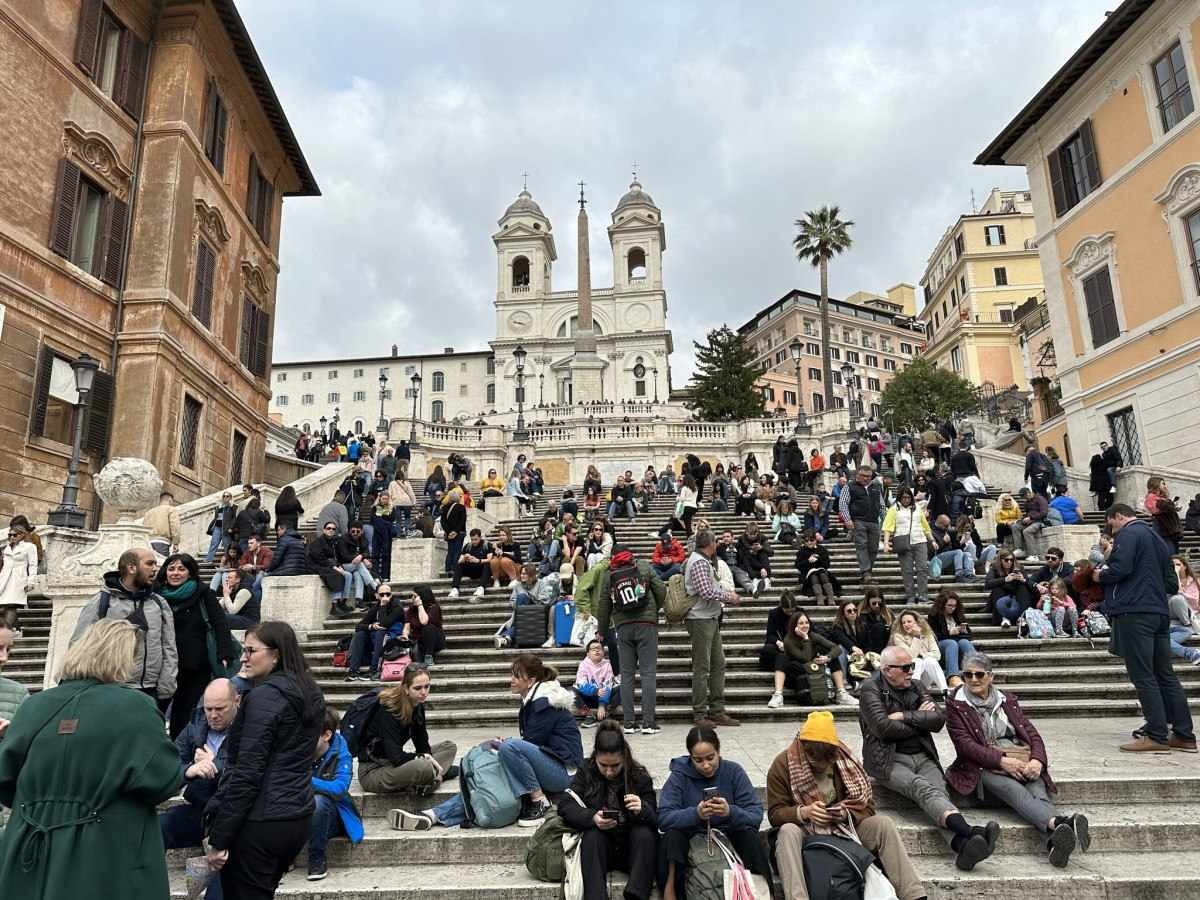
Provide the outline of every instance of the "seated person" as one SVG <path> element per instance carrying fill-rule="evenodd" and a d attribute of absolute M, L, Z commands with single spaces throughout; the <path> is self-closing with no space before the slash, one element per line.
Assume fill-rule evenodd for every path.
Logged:
<path fill-rule="evenodd" d="M 488 560 L 492 549 L 483 539 L 481 529 L 474 528 L 469 531 L 469 540 L 462 546 L 462 551 L 454 567 L 451 589 L 447 598 L 457 598 L 463 576 L 479 581 L 479 585 L 469 599 L 468 603 L 478 603 L 483 601 L 486 588 L 490 587 L 492 582 L 492 571 Z"/>
<path fill-rule="evenodd" d="M 953 569 L 957 582 L 969 582 L 974 580 L 975 551 L 967 552 L 965 545 L 971 543 L 970 535 L 960 536 L 953 527 L 949 515 L 938 515 L 931 526 L 932 540 L 937 549 L 934 555 L 940 562 L 945 572 Z"/>
<path fill-rule="evenodd" d="M 579 504 L 572 489 L 569 488 L 563 491 L 560 509 L 564 512 L 569 512 L 574 518 L 579 519 Z M 547 505 L 554 505 L 552 501 Z"/>
<path fill-rule="evenodd" d="M 950 846 L 956 855 L 955 864 L 960 870 L 969 871 L 993 853 L 999 836 L 999 824 L 991 821 L 984 827 L 972 826 L 949 798 L 933 735 L 944 727 L 945 718 L 924 687 L 913 679 L 914 662 L 909 653 L 900 646 L 888 646 L 881 655 L 881 667 L 863 682 L 860 691 L 860 728 L 863 734 L 863 759 L 867 773 L 876 780 L 917 804 L 929 819 L 950 833 Z"/>
<path fill-rule="evenodd" d="M 664 581 L 676 574 L 683 574 L 683 565 L 686 560 L 686 547 L 674 537 L 670 531 L 663 531 L 654 549 L 651 558 L 651 566 L 658 576 Z"/>
<path fill-rule="evenodd" d="M 588 527 L 588 535 L 585 545 L 584 551 L 585 569 L 590 569 L 602 560 L 607 560 L 611 557 L 613 545 L 613 538 L 606 530 L 604 521 L 596 520 Z"/>
<path fill-rule="evenodd" d="M 1066 485 L 1059 485 L 1054 488 L 1054 496 L 1049 503 L 1050 508 L 1058 511 L 1064 525 L 1071 525 L 1080 523 L 1082 519 L 1078 503 L 1074 498 L 1070 496 Z"/>
<path fill-rule="evenodd" d="M 363 526 L 360 522 L 350 522 L 347 534 L 340 536 L 337 545 L 337 557 L 344 574 L 344 585 L 341 593 L 343 597 L 348 599 L 352 593 L 361 609 L 365 588 L 375 589 L 377 583 L 371 572 L 371 548 L 365 536 Z"/>
<path fill-rule="evenodd" d="M 1010 493 L 1001 493 L 998 498 L 995 514 L 997 542 L 1003 546 L 1007 546 L 1012 540 L 1012 527 L 1021 519 L 1021 509 Z"/>
<path fill-rule="evenodd" d="M 943 587 L 934 599 L 928 622 L 937 642 L 949 689 L 961 684 L 961 661 L 977 651 L 969 638 L 971 630 L 967 622 L 959 596 L 955 591 Z"/>
<path fill-rule="evenodd" d="M 838 739 L 832 713 L 822 710 L 811 712 L 793 742 L 774 759 L 767 773 L 766 802 L 769 824 L 779 829 L 774 857 L 787 898 L 808 898 L 802 855 L 804 837 L 813 834 L 836 834 L 849 820 L 861 844 L 878 858 L 900 900 L 924 900 L 928 896 L 909 858 L 893 818 L 877 814 L 871 781 L 848 747 Z"/>
<path fill-rule="evenodd" d="M 391 584 L 383 583 L 376 591 L 376 602 L 371 605 L 356 626 L 349 653 L 349 669 L 345 681 L 370 680 L 378 677 L 382 646 L 387 637 L 400 634 L 403 628 L 405 610 L 403 605 L 393 601 L 393 590 Z M 363 674 L 362 668 L 369 663 L 369 674 Z"/>
<path fill-rule="evenodd" d="M 1085 815 L 1060 815 L 1049 798 L 1057 791 L 1048 771 L 1048 759 L 1045 744 L 1013 695 L 1002 692 L 994 685 L 992 661 L 982 653 L 967 657 L 963 665 L 964 682 L 946 702 L 946 726 L 958 756 L 946 772 L 946 781 L 956 795 L 978 802 L 1007 806 L 1042 833 L 1049 862 L 1056 867 L 1065 867 L 1074 848 L 1086 852 L 1090 846 L 1089 823 Z"/>
<path fill-rule="evenodd" d="M 400 682 L 391 684 L 379 691 L 379 708 L 371 719 L 367 731 L 360 736 L 358 776 L 362 789 L 375 793 L 395 793 L 407 791 L 430 793 L 445 780 L 458 778 L 458 766 L 452 765 L 458 748 L 453 742 L 443 741 L 431 746 L 425 718 L 425 703 L 430 693 L 431 675 L 423 666 L 409 665 Z M 394 830 L 415 830 L 418 824 L 406 818 L 403 810 L 394 809 L 389 812 L 389 823 Z M 413 752 L 405 749 L 411 740 Z"/>
<path fill-rule="evenodd" d="M 259 535 L 251 535 L 246 538 L 247 550 L 239 559 L 238 568 L 250 568 L 255 574 L 256 580 L 260 585 L 263 573 L 269 569 L 273 560 L 274 552 L 271 548 L 266 546 Z"/>
<path fill-rule="evenodd" d="M 344 835 L 354 844 L 360 843 L 364 835 L 363 823 L 349 791 L 353 775 L 353 760 L 343 736 L 339 733 L 340 717 L 332 708 L 326 707 L 322 733 L 317 743 L 312 779 L 315 807 L 311 822 L 308 849 L 308 881 L 316 881 L 327 877 L 326 849 L 330 838 Z"/>
<path fill-rule="evenodd" d="M 814 496 L 809 499 L 808 505 L 802 517 L 802 531 L 813 531 L 819 542 L 825 540 L 829 531 L 829 514 L 821 498 Z"/>
<path fill-rule="evenodd" d="M 721 831 L 748 870 L 770 880 L 770 869 L 765 847 L 759 836 L 763 814 L 762 804 L 744 769 L 737 762 L 722 759 L 717 731 L 710 726 L 694 726 L 685 737 L 688 755 L 675 758 L 670 762 L 670 774 L 662 789 L 658 815 L 660 833 L 658 879 L 663 900 L 675 900 L 684 896 L 690 841 L 693 835 L 704 835 L 710 826 Z M 716 796 L 706 799 L 705 789 L 716 787 Z"/>
<path fill-rule="evenodd" d="M 936 638 L 927 622 L 915 609 L 908 608 L 900 613 L 893 624 L 890 645 L 903 648 L 913 660 L 915 665 L 915 676 L 929 691 L 944 694 L 947 688 L 947 681 L 940 664 L 941 653 Z"/>
<path fill-rule="evenodd" d="M 1021 566 L 1017 564 L 1014 551 L 1004 549 L 999 552 L 988 569 L 984 585 L 989 591 L 988 608 L 993 618 L 993 623 L 1005 628 L 1011 627 L 1034 602 L 1034 597 Z"/>
<path fill-rule="evenodd" d="M 498 582 L 501 586 L 505 586 L 517 578 L 523 559 L 520 545 L 513 539 L 511 529 L 505 526 L 500 526 L 497 532 L 498 539 L 490 545 L 488 564 L 494 580 Z"/>
<path fill-rule="evenodd" d="M 237 545 L 233 544 L 224 550 L 218 567 L 209 584 L 210 589 L 215 593 L 221 592 L 224 576 L 230 572 L 235 572 L 239 569 L 241 559 L 243 554 Z"/>
<path fill-rule="evenodd" d="M 1055 578 L 1049 582 L 1038 585 L 1038 603 L 1042 611 L 1053 624 L 1055 637 L 1082 636 L 1078 622 L 1078 611 L 1074 600 L 1070 595 L 1067 583 L 1060 578 Z"/>
<path fill-rule="evenodd" d="M 402 637 L 411 640 L 414 645 L 413 660 L 422 660 L 427 668 L 434 666 L 436 655 L 445 649 L 447 642 L 443 626 L 442 611 L 429 585 L 419 584 L 413 587 L 409 602 L 405 610 L 404 623 Z"/>
<path fill-rule="evenodd" d="M 800 536 L 800 545 L 795 560 L 795 565 L 801 580 L 800 590 L 804 595 L 817 598 L 818 605 L 835 604 L 841 593 L 840 581 L 830 570 L 831 563 L 828 550 L 819 544 L 816 534 L 806 529 Z"/>
<path fill-rule="evenodd" d="M 568 827 L 581 833 L 580 857 L 584 888 L 583 900 L 609 900 L 608 876 L 611 871 L 628 872 L 623 896 L 637 900 L 647 900 L 653 887 L 657 854 L 657 816 L 655 791 L 649 772 L 636 761 L 619 725 L 615 721 L 602 724 L 597 732 L 592 755 L 581 763 L 558 807 L 559 816 Z"/>
<path fill-rule="evenodd" d="M 585 650 L 585 658 L 579 663 L 573 687 L 576 698 L 576 713 L 586 716 L 580 727 L 587 728 L 594 727 L 606 718 L 614 684 L 615 678 L 611 664 L 605 657 L 604 642 L 596 637 L 589 641 Z"/>
<path fill-rule="evenodd" d="M 1072 581 L 1073 565 L 1065 560 L 1063 550 L 1057 547 L 1051 547 L 1046 550 L 1044 558 L 1045 564 L 1038 569 L 1030 580 L 1034 586 L 1049 582 L 1056 578 L 1060 578 L 1069 583 Z"/>
<path fill-rule="evenodd" d="M 793 615 L 798 609 L 794 595 L 789 589 L 781 590 L 778 604 L 769 611 L 767 618 L 766 632 L 759 656 L 759 670 L 765 672 L 774 672 L 777 655 L 784 652 L 784 640 L 789 632 L 789 623 Z"/>
<path fill-rule="evenodd" d="M 750 577 L 750 589 L 753 595 L 757 597 L 761 591 L 771 589 L 771 568 L 770 559 L 772 552 L 769 540 L 761 533 L 757 522 L 752 521 L 746 525 L 744 533 L 738 540 L 738 564 Z"/>
<path fill-rule="evenodd" d="M 555 536 L 556 521 L 548 518 L 543 520 L 534 534 L 532 540 L 527 549 L 527 558 L 530 563 L 537 564 L 539 574 L 545 575 L 557 570 L 559 565 L 561 552 L 560 543 Z"/>
<path fill-rule="evenodd" d="M 481 497 L 485 499 L 481 505 L 481 509 L 485 507 L 486 498 L 504 496 L 506 484 L 505 480 L 499 476 L 496 469 L 490 468 L 487 473 L 487 477 L 480 483 L 480 487 Z"/>
<path fill-rule="evenodd" d="M 261 589 L 255 585 L 256 576 L 248 568 L 224 573 L 221 592 L 218 599 L 226 614 L 226 621 L 231 629 L 245 629 L 259 622 L 261 614 Z"/>
<path fill-rule="evenodd" d="M 790 682 L 801 695 L 805 704 L 813 703 L 808 686 L 808 676 L 813 665 L 826 667 L 836 687 L 836 703 L 855 706 L 856 702 L 846 689 L 844 672 L 837 659 L 843 652 L 842 647 L 821 634 L 813 632 L 811 621 L 805 611 L 799 610 L 791 615 L 783 641 L 783 649 L 776 653 L 774 665 L 774 691 L 767 705 L 769 709 L 778 709 L 784 706 L 783 689 Z"/>
<path fill-rule="evenodd" d="M 791 499 L 780 499 L 776 505 L 775 515 L 771 519 L 771 530 L 775 541 L 789 544 L 793 544 L 798 540 L 798 536 L 803 526 L 802 519 L 794 512 Z"/>
<path fill-rule="evenodd" d="M 632 523 L 636 521 L 637 511 L 633 498 L 632 486 L 626 482 L 624 476 L 618 476 L 610 492 L 608 508 L 608 519 L 615 519 L 619 512 L 624 512 Z"/>

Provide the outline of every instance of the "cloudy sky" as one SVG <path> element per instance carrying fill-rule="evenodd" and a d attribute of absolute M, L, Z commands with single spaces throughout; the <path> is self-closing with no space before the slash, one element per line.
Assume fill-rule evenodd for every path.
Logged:
<path fill-rule="evenodd" d="M 641 181 L 663 211 L 667 235 L 664 275 L 675 345 L 673 383 L 682 384 L 691 372 L 691 341 L 724 322 L 735 326 L 794 287 L 817 289 L 816 271 L 796 263 L 790 246 L 795 220 L 806 210 L 834 202 L 854 221 L 854 246 L 831 270 L 834 296 L 918 281 L 929 253 L 946 227 L 992 187 L 1025 187 L 1023 170 L 974 167 L 974 157 L 1101 21 L 1118 0 L 971 2 L 625 2 L 589 3 L 332 0 L 241 0 L 239 7 L 324 194 L 285 202 L 275 359 L 385 354 L 393 342 L 412 353 L 482 348 L 494 334 L 495 250 L 489 236 L 529 172 L 529 188 L 556 228 L 560 253 L 553 277 L 556 290 L 574 287 L 573 220 L 579 178 L 590 184 L 594 285 L 612 284 L 605 227 L 637 161 Z"/>

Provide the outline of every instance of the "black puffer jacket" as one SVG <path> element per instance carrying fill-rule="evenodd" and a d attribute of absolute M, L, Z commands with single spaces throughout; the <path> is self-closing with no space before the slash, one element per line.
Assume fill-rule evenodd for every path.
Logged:
<path fill-rule="evenodd" d="M 276 671 L 245 694 L 226 741 L 229 747 L 227 768 L 223 771 L 217 791 L 206 807 L 206 830 L 212 847 L 222 850 L 231 848 L 245 822 L 292 821 L 311 815 L 315 807 L 311 776 L 317 743 L 324 719 L 325 700 L 313 681 Z"/>
<path fill-rule="evenodd" d="M 862 683 L 860 691 L 860 727 L 863 737 L 863 761 L 867 773 L 879 780 L 886 781 L 894 762 L 897 742 L 916 737 L 926 754 L 940 766 L 937 749 L 931 734 L 942 730 L 945 723 L 944 711 L 935 705 L 932 710 L 920 711 L 919 706 L 932 699 L 924 686 L 914 678 L 909 688 L 903 690 L 893 687 L 885 680 L 882 671 L 876 671 Z M 893 720 L 888 717 L 893 712 L 903 712 L 903 720 Z"/>
<path fill-rule="evenodd" d="M 303 575 L 308 573 L 307 562 L 307 548 L 304 540 L 298 532 L 293 530 L 288 530 L 279 537 L 271 562 L 266 571 L 268 575 L 285 576 Z"/>
<path fill-rule="evenodd" d="M 622 815 L 617 830 L 623 830 L 633 824 L 641 824 L 655 829 L 657 824 L 657 801 L 651 776 L 641 767 L 635 772 L 623 771 L 615 782 L 605 779 L 593 760 L 589 757 L 581 763 L 570 784 L 567 792 L 558 803 L 558 814 L 571 829 L 582 832 L 596 829 L 593 815 L 602 809 L 616 810 Z M 622 802 L 625 794 L 635 793 L 641 800 L 641 811 L 636 817 L 630 814 Z"/>

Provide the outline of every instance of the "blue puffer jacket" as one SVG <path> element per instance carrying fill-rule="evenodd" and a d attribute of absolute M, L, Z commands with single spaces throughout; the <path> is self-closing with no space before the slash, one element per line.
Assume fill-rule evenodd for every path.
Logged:
<path fill-rule="evenodd" d="M 1105 597 L 1103 611 L 1108 617 L 1130 613 L 1154 613 L 1168 616 L 1168 581 L 1176 582 L 1169 548 L 1155 533 L 1148 522 L 1137 520 L 1128 523 L 1117 532 L 1106 566 L 1100 570 L 1099 580 L 1104 586 Z"/>
<path fill-rule="evenodd" d="M 350 795 L 350 788 L 353 772 L 353 760 L 344 738 L 338 731 L 333 737 L 327 752 L 314 764 L 312 782 L 314 795 L 328 797 L 335 802 L 347 836 L 352 843 L 358 843 L 363 840 L 364 830 L 361 817 Z"/>
<path fill-rule="evenodd" d="M 267 575 L 288 576 L 302 575 L 309 573 L 307 562 L 307 547 L 305 541 L 297 531 L 289 529 L 279 537 L 271 562 L 266 571 Z"/>
<path fill-rule="evenodd" d="M 706 831 L 706 825 L 699 817 L 697 807 L 703 798 L 703 788 L 717 786 L 721 795 L 730 805 L 730 816 L 711 818 L 712 825 L 725 831 L 760 830 L 763 816 L 763 807 L 744 769 L 738 763 L 722 758 L 714 778 L 705 778 L 696 770 L 688 755 L 671 760 L 670 774 L 661 791 L 658 815 L 658 826 L 661 831 L 678 830 L 691 834 Z"/>
<path fill-rule="evenodd" d="M 572 712 L 574 705 L 574 694 L 564 688 L 556 681 L 536 683 L 523 700 L 519 715 L 519 731 L 522 739 L 534 744 L 568 768 L 577 768 L 584 758 L 580 733 Z"/>

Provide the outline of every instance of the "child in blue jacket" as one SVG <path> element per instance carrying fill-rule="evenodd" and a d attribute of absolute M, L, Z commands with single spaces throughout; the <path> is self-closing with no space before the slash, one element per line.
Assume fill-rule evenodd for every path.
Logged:
<path fill-rule="evenodd" d="M 353 774 L 353 759 L 344 738 L 339 732 L 340 718 L 332 708 L 326 707 L 322 734 L 317 745 L 318 758 L 313 767 L 312 783 L 316 802 L 309 840 L 308 867 L 308 881 L 319 881 L 328 875 L 326 860 L 326 847 L 332 837 L 344 835 L 353 843 L 361 842 L 364 835 L 362 818 L 350 795 L 350 787 Z"/>

